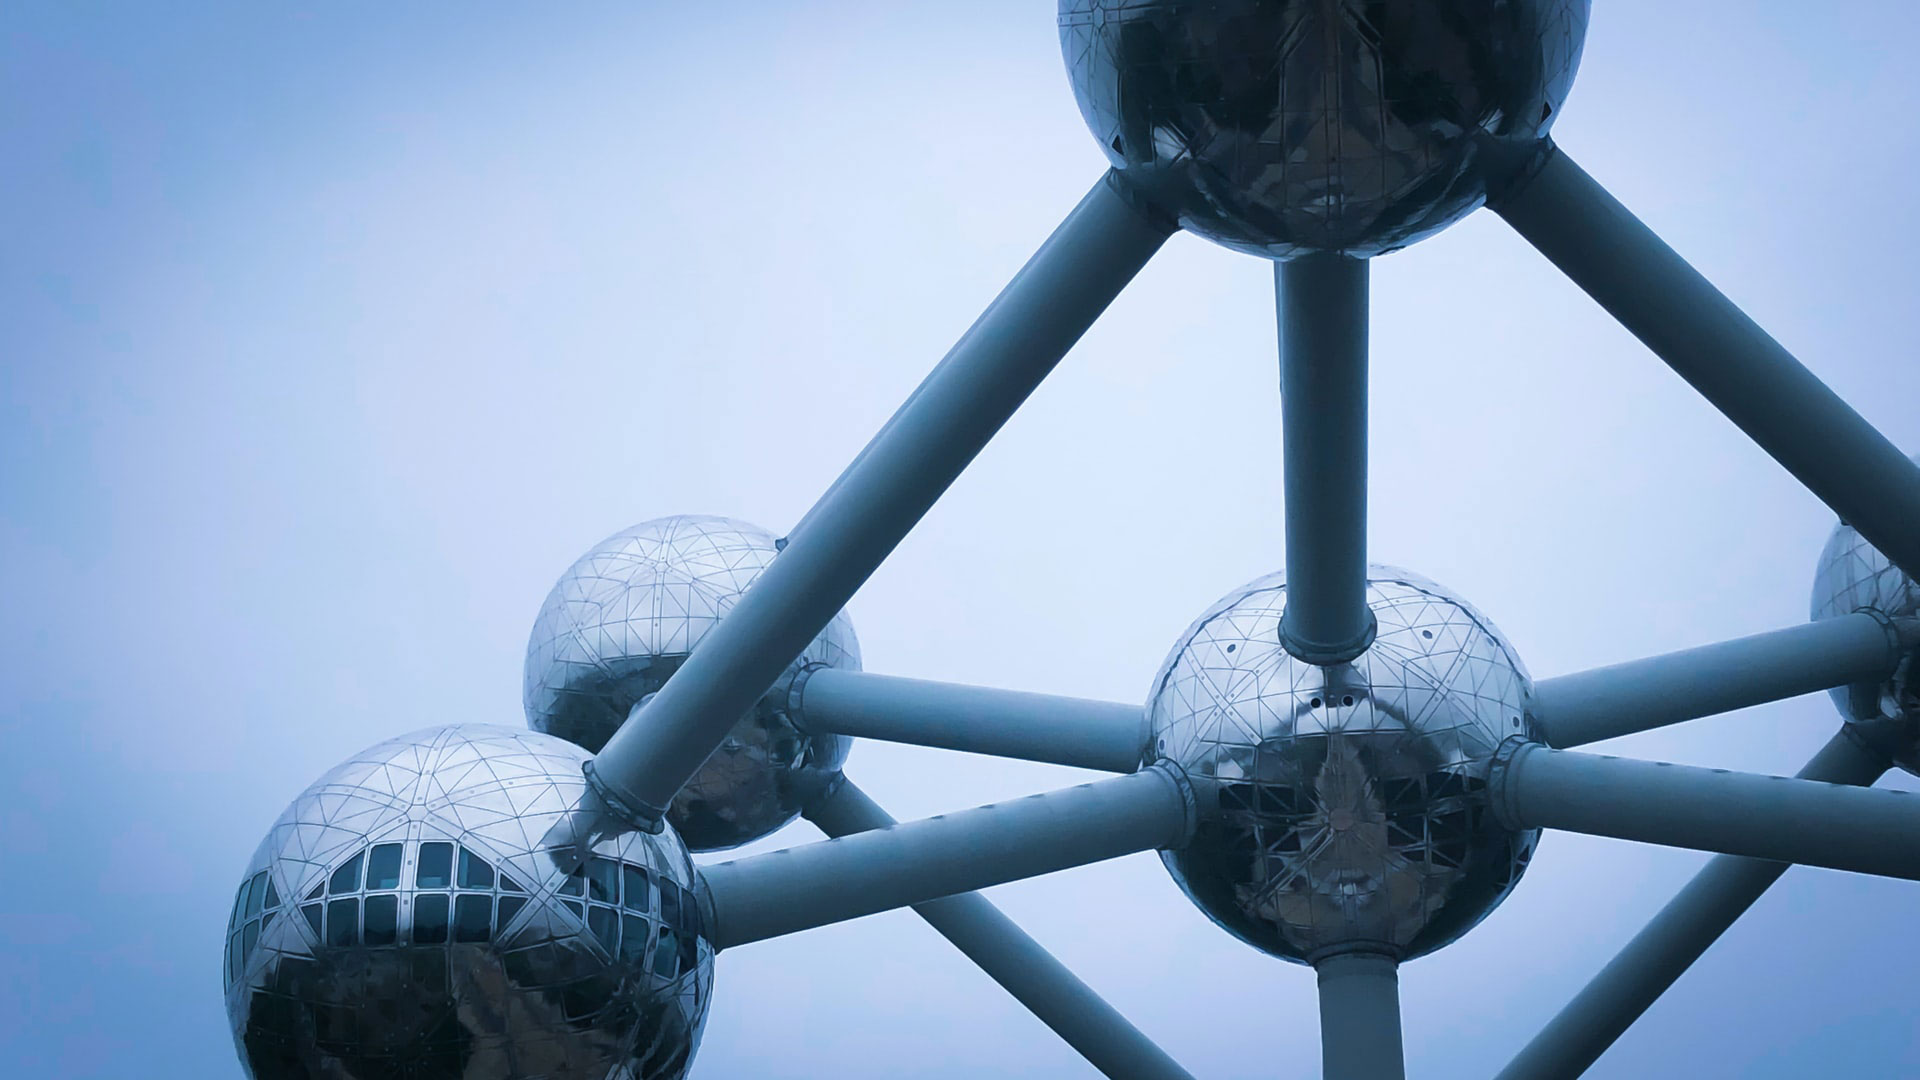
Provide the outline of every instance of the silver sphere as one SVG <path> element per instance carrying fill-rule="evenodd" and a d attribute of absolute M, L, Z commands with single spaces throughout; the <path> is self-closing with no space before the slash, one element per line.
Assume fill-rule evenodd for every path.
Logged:
<path fill-rule="evenodd" d="M 1199 826 L 1189 846 L 1161 856 L 1186 894 L 1222 928 L 1267 953 L 1305 963 L 1342 951 L 1378 951 L 1403 960 L 1433 951 L 1465 933 L 1501 902 L 1522 874 L 1537 843 L 1538 831 L 1512 831 L 1496 821 L 1485 790 L 1489 766 L 1502 740 L 1527 733 L 1531 679 L 1499 631 L 1467 603 L 1431 582 L 1392 567 L 1373 566 L 1367 595 L 1379 629 L 1369 649 L 1350 663 L 1321 667 L 1295 659 L 1280 645 L 1280 621 L 1286 599 L 1284 574 L 1254 580 L 1214 605 L 1183 636 L 1160 671 L 1150 700 L 1151 758 L 1169 758 L 1186 769 L 1196 793 Z"/>
<path fill-rule="evenodd" d="M 1489 143 L 1523 146 L 1544 137 L 1561 108 L 1577 69 L 1588 20 L 1587 0 L 1060 0 L 1059 27 L 1063 53 L 1083 117 L 1112 163 L 1133 190 L 1185 228 L 1236 250 L 1281 260 L 1314 251 L 1372 256 L 1404 247 L 1447 226 L 1486 201 L 1490 180 Z"/>
<path fill-rule="evenodd" d="M 777 554 L 775 535 L 755 526 L 718 516 L 673 516 L 636 525 L 601 542 L 571 566 L 549 593 L 532 630 L 525 667 L 524 704 L 530 726 L 598 752 L 641 699 L 658 690 Z M 859 670 L 859 647 L 848 618 L 842 612 L 828 625 L 670 803 L 667 820 L 693 851 L 711 851 L 750 842 L 780 829 L 826 789 L 846 759 L 850 739 L 805 733 L 788 714 L 787 697 L 792 678 L 810 665 Z"/>
<path fill-rule="evenodd" d="M 228 1017 L 242 1061 L 254 1080 L 496 1077 L 661 1080 L 684 1077 L 699 1041 L 712 987 L 712 954 L 692 888 L 694 873 L 687 851 L 673 832 L 629 833 L 598 842 L 587 864 L 570 874 L 543 845 L 542 836 L 587 795 L 581 749 L 551 736 L 503 726 L 432 727 L 379 744 L 338 766 L 302 793 L 274 824 L 247 866 L 229 922 L 224 973 Z"/>
<path fill-rule="evenodd" d="M 1837 523 L 1821 554 L 1811 597 L 1811 619 L 1820 620 L 1864 610 L 1893 618 L 1920 617 L 1920 587 L 1845 521 Z M 1912 682 L 1912 656 L 1904 658 L 1890 677 L 1878 686 L 1838 687 L 1829 691 L 1832 699 L 1854 731 L 1908 772 L 1920 775 L 1920 688 Z"/>

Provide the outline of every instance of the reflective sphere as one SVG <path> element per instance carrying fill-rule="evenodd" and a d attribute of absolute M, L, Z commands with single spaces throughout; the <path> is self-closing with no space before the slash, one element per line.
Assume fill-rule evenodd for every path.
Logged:
<path fill-rule="evenodd" d="M 554 737 L 502 726 L 429 728 L 377 745 L 325 774 L 281 814 L 247 866 L 231 914 L 225 953 L 226 1005 L 240 1057 L 255 1080 L 389 1080 L 678 1078 L 684 1076 L 699 1041 L 711 992 L 713 956 L 692 891 L 693 869 L 685 848 L 671 832 L 626 834 L 597 843 L 585 865 L 570 874 L 539 838 L 587 795 L 581 749 Z"/>
<path fill-rule="evenodd" d="M 1501 741 L 1527 733 L 1531 681 L 1513 651 L 1492 624 L 1463 601 L 1429 581 L 1392 567 L 1371 567 L 1368 599 L 1379 625 L 1375 642 L 1353 662 L 1321 668 L 1291 657 L 1280 644 L 1280 621 L 1286 599 L 1284 575 L 1265 576 L 1230 594 L 1199 619 L 1176 645 L 1156 680 L 1149 706 L 1153 757 L 1168 757 L 1186 769 L 1195 789 L 1199 819 L 1191 843 L 1162 857 L 1188 896 L 1220 926 L 1263 951 L 1298 962 L 1354 948 L 1385 952 L 1402 960 L 1425 954 L 1461 936 L 1496 906 L 1517 882 L 1534 850 L 1538 831 L 1511 831 L 1494 819 L 1485 787 L 1489 766 Z"/>
<path fill-rule="evenodd" d="M 1821 555 L 1812 593 L 1811 618 L 1818 620 L 1868 609 L 1896 619 L 1920 616 L 1920 587 L 1844 521 L 1835 526 Z M 1847 721 L 1873 745 L 1887 752 L 1901 768 L 1920 775 L 1920 690 L 1912 682 L 1913 657 L 1909 655 L 1879 687 L 1836 687 L 1829 694 Z"/>
<path fill-rule="evenodd" d="M 1060 0 L 1061 45 L 1082 114 L 1112 163 L 1135 190 L 1185 228 L 1236 250 L 1278 259 L 1316 251 L 1371 256 L 1404 247 L 1447 226 L 1484 202 L 1489 183 L 1486 142 L 1530 143 L 1545 135 L 1569 91 L 1584 42 L 1590 0 Z"/>
<path fill-rule="evenodd" d="M 525 669 L 524 703 L 530 726 L 598 751 L 644 697 L 658 690 L 776 555 L 776 538 L 764 529 L 721 517 L 677 516 L 648 521 L 607 538 L 578 560 L 552 588 L 533 628 Z M 809 665 L 860 669 L 859 648 L 849 620 L 841 612 L 733 730 L 723 744 L 670 804 L 667 819 L 694 851 L 733 847 L 777 831 L 824 791 L 845 760 L 849 741 L 833 735 L 809 735 L 796 725 L 786 707 L 791 678 Z"/>

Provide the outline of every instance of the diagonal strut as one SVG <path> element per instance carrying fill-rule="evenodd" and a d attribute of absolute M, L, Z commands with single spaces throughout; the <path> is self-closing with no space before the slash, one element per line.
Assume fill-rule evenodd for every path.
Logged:
<path fill-rule="evenodd" d="M 1712 859 L 1514 1058 L 1496 1080 L 1576 1080 L 1788 869 L 1788 864 L 1724 855 Z M 1871 785 L 1889 766 L 1885 758 L 1861 748 L 1845 730 L 1835 735 L 1797 775 L 1800 780 L 1862 786 Z"/>
<path fill-rule="evenodd" d="M 1115 1080 L 1192 1080 L 1192 1076 L 988 900 L 979 893 L 963 893 L 914 905 L 918 914 L 1104 1075 Z M 892 827 L 898 823 L 851 781 L 843 780 L 840 787 L 805 815 L 832 838 Z"/>
<path fill-rule="evenodd" d="M 1547 142 L 1533 172 L 1491 206 L 1529 242 L 1836 513 L 1910 576 L 1920 577 L 1920 469 L 1565 154 Z"/>
<path fill-rule="evenodd" d="M 590 781 L 613 816 L 653 829 L 674 794 L 713 752 L 725 735 L 871 574 L 1171 234 L 1167 224 L 1149 219 L 1107 174 L 1088 194 L 793 532 L 783 550 L 651 701 L 637 708 L 587 768 Z M 592 825 L 569 823 L 574 833 L 591 833 Z"/>
<path fill-rule="evenodd" d="M 700 874 L 715 949 L 722 949 L 1142 851 L 1183 846 L 1193 829 L 1193 792 L 1176 767 L 1153 766 L 1137 772 L 999 804 L 993 804 L 702 867 Z"/>

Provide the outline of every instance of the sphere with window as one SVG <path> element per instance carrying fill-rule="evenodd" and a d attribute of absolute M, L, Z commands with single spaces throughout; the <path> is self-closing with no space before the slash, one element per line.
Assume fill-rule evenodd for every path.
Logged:
<path fill-rule="evenodd" d="M 305 791 L 277 820 L 251 860 L 235 896 L 224 955 L 227 1010 L 241 1058 L 255 1080 L 292 1078 L 625 1077 L 666 1080 L 684 1075 L 697 1046 L 712 986 L 712 951 L 699 912 L 688 851 L 672 831 L 605 836 L 583 851 L 549 841 L 589 796 L 581 770 L 586 752 L 557 737 L 505 727 L 463 726 L 426 729 L 380 744 L 341 764 Z"/>

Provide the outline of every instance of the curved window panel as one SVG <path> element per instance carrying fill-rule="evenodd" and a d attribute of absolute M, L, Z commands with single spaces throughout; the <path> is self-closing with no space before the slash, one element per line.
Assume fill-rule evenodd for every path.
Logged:
<path fill-rule="evenodd" d="M 364 852 L 358 852 L 348 861 L 336 869 L 329 883 L 328 890 L 330 894 L 337 895 L 354 892 L 359 889 L 360 873 Z"/>
<path fill-rule="evenodd" d="M 619 865 L 613 860 L 596 856 L 590 860 L 587 869 L 588 895 L 589 900 L 613 904 L 619 902 Z"/>
<path fill-rule="evenodd" d="M 249 882 L 245 911 L 245 917 L 251 918 L 259 914 L 262 909 L 267 875 L 265 870 L 256 874 Z"/>
<path fill-rule="evenodd" d="M 359 904 L 358 898 L 335 899 L 328 903 L 326 915 L 327 944 L 336 947 L 352 946 L 357 943 Z M 357 874 L 359 861 L 357 856 L 352 864 Z"/>
<path fill-rule="evenodd" d="M 651 930 L 650 925 L 646 920 L 631 914 L 622 915 L 622 931 L 619 957 L 622 961 L 630 963 L 644 963 Z"/>
<path fill-rule="evenodd" d="M 390 893 L 367 896 L 365 903 L 363 938 L 364 944 L 371 946 L 396 944 L 398 935 L 398 895 Z"/>
<path fill-rule="evenodd" d="M 498 900 L 495 924 L 496 930 L 496 936 L 508 926 L 528 901 L 525 897 L 513 896 L 503 896 Z"/>
<path fill-rule="evenodd" d="M 418 894 L 413 898 L 412 911 L 412 941 L 422 944 L 439 944 L 448 941 L 450 900 L 448 895 L 443 893 Z"/>
<path fill-rule="evenodd" d="M 590 930 L 609 955 L 617 955 L 619 916 L 610 908 L 593 904 L 588 911 L 588 922 Z"/>
<path fill-rule="evenodd" d="M 452 883 L 452 860 L 453 844 L 445 842 L 424 842 L 420 844 L 415 880 L 416 887 L 423 889 L 437 889 L 450 887 Z"/>
<path fill-rule="evenodd" d="M 682 901 L 681 890 L 671 882 L 663 881 L 660 893 L 660 918 L 665 925 L 678 928 L 682 925 Z"/>
<path fill-rule="evenodd" d="M 662 925 L 657 936 L 654 952 L 654 973 L 657 977 L 670 980 L 678 976 L 678 948 L 676 932 L 668 926 Z"/>
<path fill-rule="evenodd" d="M 311 928 L 313 934 L 316 939 L 322 939 L 323 913 L 323 905 L 319 903 L 311 903 L 302 906 L 300 910 Z"/>
<path fill-rule="evenodd" d="M 490 864 L 464 847 L 460 847 L 460 854 L 458 886 L 463 889 L 492 889 L 494 880 L 494 871 Z"/>
<path fill-rule="evenodd" d="M 395 889 L 399 887 L 403 845 L 398 843 L 375 845 L 369 852 L 366 873 L 366 889 L 371 890 Z"/>
<path fill-rule="evenodd" d="M 502 872 L 499 879 L 500 887 L 503 891 L 519 893 L 524 893 L 527 891 L 511 877 Z"/>
<path fill-rule="evenodd" d="M 623 905 L 628 911 L 647 912 L 651 911 L 651 885 L 649 875 L 646 869 L 624 862 L 621 866 L 623 885 Z"/>
<path fill-rule="evenodd" d="M 454 941 L 459 942 L 477 943 L 489 940 L 492 920 L 492 897 L 488 895 L 458 895 L 455 901 L 454 920 Z"/>

